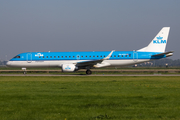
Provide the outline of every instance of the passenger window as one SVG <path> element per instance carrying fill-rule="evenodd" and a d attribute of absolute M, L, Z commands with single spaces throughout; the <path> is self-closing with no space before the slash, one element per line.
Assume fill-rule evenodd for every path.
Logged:
<path fill-rule="evenodd" d="M 49 56 L 45 57 L 48 58 L 48 57 Z"/>
<path fill-rule="evenodd" d="M 60 57 L 63 58 L 63 56 Z"/>
<path fill-rule="evenodd" d="M 81 56 L 82 58 L 84 57 L 82 56 Z"/>
<path fill-rule="evenodd" d="M 40 55 L 39 58 L 41 58 Z"/>
<path fill-rule="evenodd" d="M 105 57 L 105 56 L 104 55 L 104 57 Z"/>
<path fill-rule="evenodd" d="M 86 57 L 87 59 L 87 56 Z"/>
<path fill-rule="evenodd" d="M 116 57 L 116 55 L 113 56 Z"/>
<path fill-rule="evenodd" d="M 124 55 L 120 56 L 123 57 L 123 56 Z"/>
<path fill-rule="evenodd" d="M 102 57 L 101 55 L 100 57 Z"/>
<path fill-rule="evenodd" d="M 71 58 L 71 56 L 68 57 Z"/>
<path fill-rule="evenodd" d="M 131 54 L 129 54 L 129 57 L 131 57 Z"/>
<path fill-rule="evenodd" d="M 58 57 L 59 59 L 59 56 Z"/>
<path fill-rule="evenodd" d="M 53 57 L 56 58 L 56 56 Z"/>
<path fill-rule="evenodd" d="M 127 55 L 124 56 L 127 57 Z"/>
<path fill-rule="evenodd" d="M 97 55 L 97 57 L 98 57 L 98 56 Z"/>
<path fill-rule="evenodd" d="M 120 57 L 119 54 L 118 57 Z"/>
<path fill-rule="evenodd" d="M 44 59 L 44 56 L 43 57 Z"/>
<path fill-rule="evenodd" d="M 94 55 L 93 57 L 95 57 Z"/>
<path fill-rule="evenodd" d="M 67 56 L 64 57 L 67 58 Z"/>
<path fill-rule="evenodd" d="M 52 58 L 52 56 L 49 57 Z"/>
<path fill-rule="evenodd" d="M 74 55 L 73 58 L 75 57 Z"/>
<path fill-rule="evenodd" d="M 90 55 L 89 57 L 91 57 Z"/>

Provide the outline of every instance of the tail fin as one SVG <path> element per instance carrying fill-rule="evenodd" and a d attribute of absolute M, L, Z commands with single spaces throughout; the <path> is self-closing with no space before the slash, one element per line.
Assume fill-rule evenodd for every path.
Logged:
<path fill-rule="evenodd" d="M 152 52 L 165 52 L 165 50 L 168 38 L 170 27 L 163 27 L 161 30 L 155 37 L 148 46 L 143 48 L 137 51 Z"/>

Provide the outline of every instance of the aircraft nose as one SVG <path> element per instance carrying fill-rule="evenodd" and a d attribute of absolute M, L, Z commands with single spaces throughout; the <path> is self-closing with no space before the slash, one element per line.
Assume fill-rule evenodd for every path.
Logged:
<path fill-rule="evenodd" d="M 6 66 L 10 66 L 11 65 L 11 61 L 8 61 L 6 64 Z"/>

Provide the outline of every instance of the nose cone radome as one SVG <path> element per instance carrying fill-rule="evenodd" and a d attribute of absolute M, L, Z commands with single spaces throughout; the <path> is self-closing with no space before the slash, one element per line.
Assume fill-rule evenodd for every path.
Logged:
<path fill-rule="evenodd" d="M 6 66 L 10 66 L 11 65 L 11 61 L 8 61 L 6 64 Z"/>

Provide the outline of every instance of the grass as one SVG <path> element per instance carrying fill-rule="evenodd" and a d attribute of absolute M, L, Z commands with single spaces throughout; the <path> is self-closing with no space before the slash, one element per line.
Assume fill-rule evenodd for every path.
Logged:
<path fill-rule="evenodd" d="M 81 77 L 0 77 L 0 119 L 3 120 L 45 120 L 101 120 L 101 119 L 105 120 L 136 119 L 180 119 L 180 77 L 107 77 L 103 77 L 83 76 Z"/>

